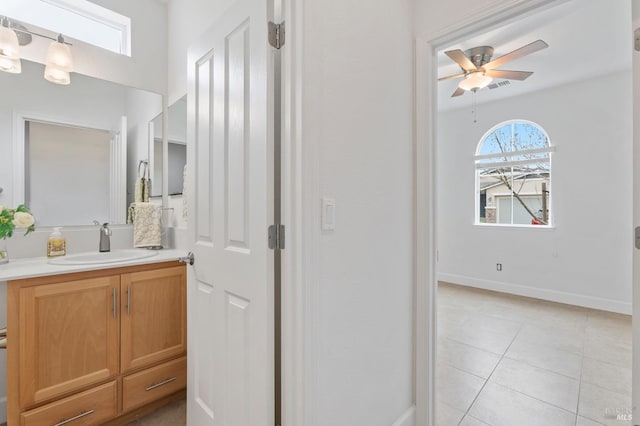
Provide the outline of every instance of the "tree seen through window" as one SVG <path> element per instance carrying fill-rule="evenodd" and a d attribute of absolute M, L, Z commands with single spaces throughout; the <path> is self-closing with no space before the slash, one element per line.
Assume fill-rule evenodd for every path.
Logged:
<path fill-rule="evenodd" d="M 475 161 L 476 165 L 477 223 L 512 225 L 530 225 L 549 226 L 551 222 L 550 195 L 551 188 L 550 169 L 550 156 L 551 148 L 548 136 L 544 130 L 535 124 L 527 121 L 514 120 L 497 125 L 483 137 L 478 146 Z"/>

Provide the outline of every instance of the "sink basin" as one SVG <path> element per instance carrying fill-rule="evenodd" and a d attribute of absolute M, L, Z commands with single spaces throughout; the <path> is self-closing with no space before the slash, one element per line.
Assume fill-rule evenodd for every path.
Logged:
<path fill-rule="evenodd" d="M 108 252 L 94 252 L 69 255 L 48 260 L 48 263 L 55 265 L 83 265 L 106 264 L 131 261 L 151 257 L 157 255 L 157 251 L 146 250 L 142 249 L 126 249 L 122 250 L 116 250 Z"/>

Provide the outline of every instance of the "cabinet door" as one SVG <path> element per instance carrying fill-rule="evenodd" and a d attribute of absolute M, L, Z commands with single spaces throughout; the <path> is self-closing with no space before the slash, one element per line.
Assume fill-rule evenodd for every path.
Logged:
<path fill-rule="evenodd" d="M 121 329 L 121 372 L 125 372 L 152 364 L 186 352 L 186 274 L 184 266 L 174 267 L 121 275 L 121 304 L 122 308 Z"/>
<path fill-rule="evenodd" d="M 106 379 L 118 375 L 118 347 L 119 337 L 117 299 L 120 283 L 120 276 L 113 276 L 20 288 L 20 406 L 25 407 Z"/>

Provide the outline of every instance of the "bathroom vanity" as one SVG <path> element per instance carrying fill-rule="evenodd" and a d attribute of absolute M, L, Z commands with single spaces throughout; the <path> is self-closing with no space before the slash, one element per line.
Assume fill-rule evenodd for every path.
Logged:
<path fill-rule="evenodd" d="M 178 258 L 167 253 L 156 257 L 151 262 L 147 259 L 122 265 L 108 265 L 103 269 L 93 269 L 87 266 L 66 266 L 42 265 L 26 269 L 37 272 L 22 278 L 19 273 L 7 281 L 7 372 L 8 426 L 123 424 L 172 400 L 184 397 L 186 382 L 186 265 L 170 259 Z M 55 267 L 54 274 L 46 273 Z"/>

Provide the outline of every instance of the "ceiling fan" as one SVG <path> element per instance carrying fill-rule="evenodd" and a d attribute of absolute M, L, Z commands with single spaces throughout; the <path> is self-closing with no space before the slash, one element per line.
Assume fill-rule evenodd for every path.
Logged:
<path fill-rule="evenodd" d="M 463 69 L 462 73 L 439 78 L 438 81 L 453 79 L 458 78 L 463 78 L 452 97 L 460 96 L 467 91 L 471 91 L 475 92 L 479 89 L 483 88 L 490 84 L 494 78 L 500 78 L 510 80 L 524 80 L 530 76 L 534 72 L 524 71 L 518 71 L 498 70 L 496 68 L 504 64 L 548 47 L 548 44 L 542 40 L 537 40 L 491 61 L 494 49 L 491 46 L 479 46 L 463 51 L 458 49 L 444 52 L 445 54 L 458 64 Z"/>

